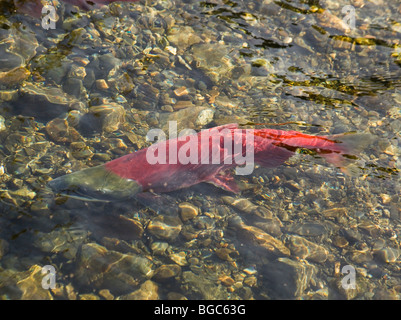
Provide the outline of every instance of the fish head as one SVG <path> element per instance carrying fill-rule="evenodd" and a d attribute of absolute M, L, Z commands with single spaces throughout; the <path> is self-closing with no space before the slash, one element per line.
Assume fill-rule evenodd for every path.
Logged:
<path fill-rule="evenodd" d="M 134 197 L 138 193 L 142 191 L 142 186 L 134 180 L 123 178 L 108 170 L 104 165 L 89 168 L 59 177 L 50 181 L 48 185 L 56 194 L 68 197 L 89 201 L 106 201 L 127 200 Z"/>

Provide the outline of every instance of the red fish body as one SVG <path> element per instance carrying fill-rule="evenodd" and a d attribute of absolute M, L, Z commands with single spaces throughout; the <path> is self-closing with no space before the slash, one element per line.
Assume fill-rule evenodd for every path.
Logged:
<path fill-rule="evenodd" d="M 89 196 L 98 199 L 123 199 L 131 197 L 140 192 L 168 192 L 188 187 L 203 182 L 209 182 L 228 191 L 235 192 L 239 191 L 234 179 L 229 169 L 251 167 L 247 174 L 253 171 L 253 162 L 265 167 L 277 167 L 293 155 L 297 148 L 305 148 L 313 150 L 330 162 L 339 167 L 343 165 L 344 155 L 351 154 L 346 143 L 342 143 L 323 136 L 313 136 L 294 131 L 287 131 L 268 129 L 239 129 L 235 123 L 206 130 L 188 136 L 159 142 L 149 147 L 113 160 L 103 165 L 83 170 L 57 178 L 49 183 L 51 188 L 58 192 L 79 196 Z"/>

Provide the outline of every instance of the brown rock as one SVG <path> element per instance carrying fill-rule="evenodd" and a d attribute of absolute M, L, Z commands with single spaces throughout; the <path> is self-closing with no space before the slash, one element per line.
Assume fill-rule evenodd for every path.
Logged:
<path fill-rule="evenodd" d="M 190 203 L 186 202 L 184 202 L 179 204 L 181 220 L 182 219 L 184 222 L 192 219 L 198 216 L 199 212 L 198 208 Z"/>
<path fill-rule="evenodd" d="M 121 297 L 118 299 L 125 300 L 157 300 L 159 299 L 158 290 L 158 285 L 154 282 L 150 280 L 147 280 L 141 285 L 139 289 L 131 293 Z"/>
<path fill-rule="evenodd" d="M 46 131 L 49 136 L 54 142 L 61 143 L 68 143 L 82 141 L 84 140 L 75 128 L 69 126 L 68 122 L 64 119 L 57 118 L 48 122 L 46 126 Z"/>

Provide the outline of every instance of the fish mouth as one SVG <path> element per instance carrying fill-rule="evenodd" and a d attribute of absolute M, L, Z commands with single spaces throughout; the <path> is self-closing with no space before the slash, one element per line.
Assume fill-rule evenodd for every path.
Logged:
<path fill-rule="evenodd" d="M 69 174 L 59 177 L 48 182 L 48 186 L 58 195 L 86 201 L 97 201 L 101 202 L 120 201 L 131 199 L 138 193 L 142 191 L 142 187 L 134 180 L 123 178 L 112 172 L 106 169 L 104 165 L 89 168 Z"/>

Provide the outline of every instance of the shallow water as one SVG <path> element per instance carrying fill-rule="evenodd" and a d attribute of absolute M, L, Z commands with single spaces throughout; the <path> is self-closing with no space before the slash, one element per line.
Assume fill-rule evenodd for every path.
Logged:
<path fill-rule="evenodd" d="M 0 56 L 5 62 L 0 75 L 0 297 L 7 299 L 399 299 L 401 287 L 399 242 L 401 211 L 400 185 L 401 151 L 401 8 L 398 1 L 354 0 L 355 28 L 341 11 L 350 1 L 189 1 L 143 1 L 133 4 L 115 4 L 87 12 L 59 5 L 57 11 L 60 17 L 55 29 L 44 30 L 39 19 L 10 11 L 3 3 Z M 169 120 L 177 120 L 179 131 L 185 128 L 200 129 L 233 122 L 251 126 L 295 130 L 309 134 L 326 135 L 355 132 L 371 134 L 375 139 L 353 162 L 353 175 L 347 175 L 306 150 L 302 150 L 283 165 L 274 169 L 257 168 L 251 176 L 236 176 L 242 193 L 235 195 L 208 184 L 202 184 L 166 195 L 124 202 L 101 202 L 85 201 L 54 195 L 46 186 L 48 181 L 64 174 L 101 164 L 149 145 L 145 137 L 150 128 L 166 129 Z M 48 290 L 42 287 L 42 266 L 54 266 L 56 289 Z"/>

